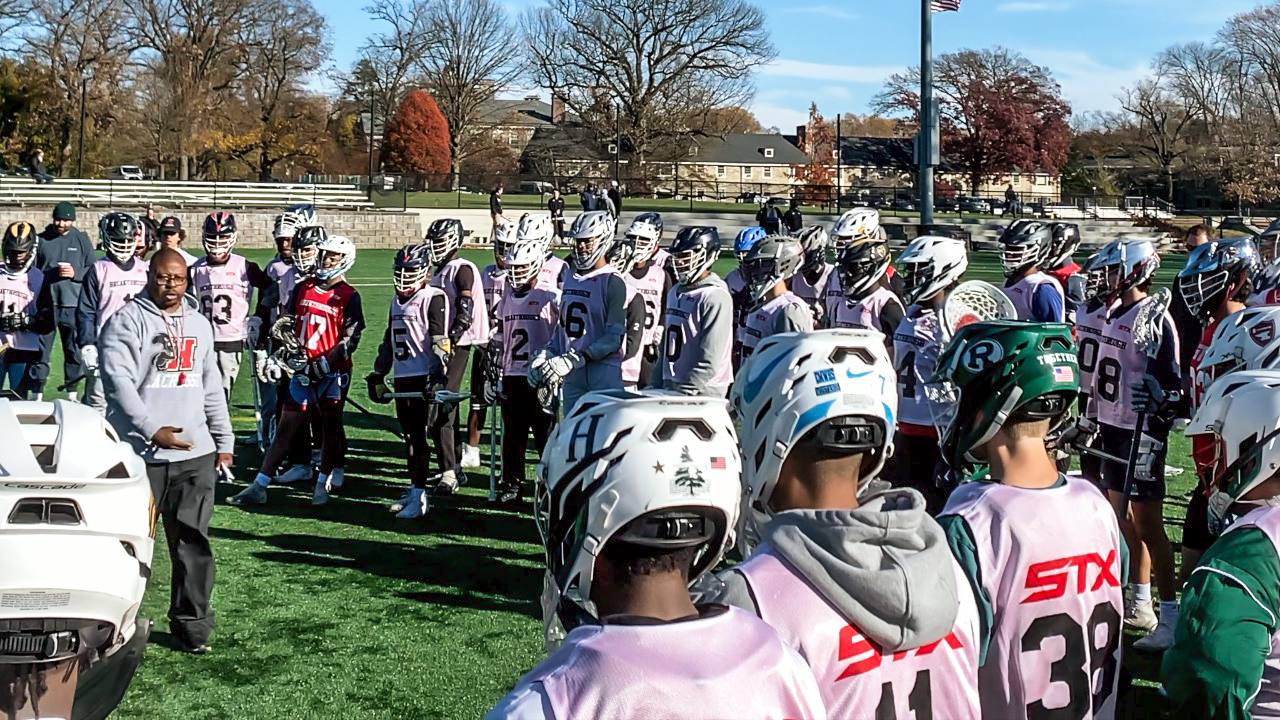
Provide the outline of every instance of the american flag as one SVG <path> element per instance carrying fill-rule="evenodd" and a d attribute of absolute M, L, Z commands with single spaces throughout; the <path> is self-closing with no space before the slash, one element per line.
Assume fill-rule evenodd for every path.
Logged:
<path fill-rule="evenodd" d="M 960 8 L 960 4 L 961 0 L 931 0 L 930 5 L 931 12 L 958 12 Z"/>
<path fill-rule="evenodd" d="M 711 469 L 723 470 L 726 469 L 726 461 L 724 457 L 710 457 L 710 463 Z"/>
<path fill-rule="evenodd" d="M 1067 366 L 1055 366 L 1053 369 L 1053 373 L 1055 381 L 1060 382 L 1075 382 L 1075 374 L 1071 367 Z"/>

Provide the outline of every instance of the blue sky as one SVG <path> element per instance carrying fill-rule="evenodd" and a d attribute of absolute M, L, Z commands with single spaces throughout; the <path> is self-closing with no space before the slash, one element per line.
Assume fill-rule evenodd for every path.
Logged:
<path fill-rule="evenodd" d="M 1115 93 L 1144 75 L 1154 54 L 1173 43 L 1210 39 L 1226 20 L 1259 4 L 1251 0 L 964 0 L 960 12 L 934 15 L 935 54 L 964 48 L 1009 47 L 1051 70 L 1076 111 L 1116 109 Z M 810 102 L 816 101 L 825 116 L 846 112 L 867 113 L 869 100 L 879 91 L 885 77 L 919 60 L 919 5 L 913 1 L 766 0 L 762 2 L 779 58 L 758 73 L 756 97 L 751 107 L 763 124 L 789 131 L 806 119 Z M 329 21 L 336 65 L 344 70 L 352 64 L 364 39 L 378 29 L 358 4 L 346 0 L 312 0 Z M 506 0 L 505 4 L 514 15 L 539 0 Z"/>

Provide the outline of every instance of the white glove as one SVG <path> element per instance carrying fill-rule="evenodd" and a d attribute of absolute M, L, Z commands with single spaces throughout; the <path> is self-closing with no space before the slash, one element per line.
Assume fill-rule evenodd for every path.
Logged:
<path fill-rule="evenodd" d="M 95 345 L 85 345 L 80 348 L 80 355 L 82 363 L 88 371 L 97 371 L 99 364 L 98 351 Z"/>
<path fill-rule="evenodd" d="M 553 355 L 548 348 L 544 347 L 537 351 L 530 363 L 528 377 L 530 385 L 535 387 L 543 385 L 546 378 L 548 361 Z"/>
<path fill-rule="evenodd" d="M 265 367 L 267 363 L 268 356 L 266 352 L 262 350 L 255 350 L 252 352 L 254 373 L 260 382 L 266 383 L 270 382 L 264 377 Z"/>
<path fill-rule="evenodd" d="M 262 318 L 257 316 L 249 316 L 247 323 L 247 341 L 250 348 L 257 348 L 259 345 L 262 327 Z"/>
<path fill-rule="evenodd" d="M 273 357 L 266 360 L 260 378 L 266 383 L 274 384 L 280 382 L 285 375 L 285 370 L 283 364 L 277 359 Z"/>
<path fill-rule="evenodd" d="M 585 364 L 585 359 L 574 350 L 563 354 L 552 357 L 545 362 L 544 373 L 548 378 L 554 377 L 555 381 L 560 381 L 571 372 Z"/>

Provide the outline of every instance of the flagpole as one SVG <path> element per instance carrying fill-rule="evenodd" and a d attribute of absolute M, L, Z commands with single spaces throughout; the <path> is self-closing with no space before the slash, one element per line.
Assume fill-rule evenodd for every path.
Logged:
<path fill-rule="evenodd" d="M 934 136 L 936 129 L 934 113 L 932 51 L 932 9 L 930 0 L 921 0 L 921 54 L 920 75 L 921 83 L 920 102 L 920 118 L 917 143 L 917 154 L 919 162 L 919 199 L 922 225 L 931 225 L 934 221 L 934 183 L 932 163 L 932 148 L 935 142 Z"/>

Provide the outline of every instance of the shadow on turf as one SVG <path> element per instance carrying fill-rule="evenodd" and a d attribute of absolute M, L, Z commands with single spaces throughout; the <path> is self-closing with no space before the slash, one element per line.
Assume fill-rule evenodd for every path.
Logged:
<path fill-rule="evenodd" d="M 537 560 L 536 555 L 490 547 L 456 543 L 421 545 L 346 538 L 339 540 L 300 534 L 257 535 L 227 528 L 211 528 L 211 535 L 217 539 L 262 542 L 278 549 L 252 553 L 255 557 L 273 562 L 303 564 L 308 566 L 354 569 L 384 578 L 454 587 L 458 592 L 424 591 L 400 592 L 399 597 L 423 602 L 488 611 L 516 612 L 541 620 L 541 613 L 537 601 L 541 588 L 541 571 L 528 561 Z"/>

